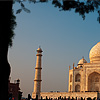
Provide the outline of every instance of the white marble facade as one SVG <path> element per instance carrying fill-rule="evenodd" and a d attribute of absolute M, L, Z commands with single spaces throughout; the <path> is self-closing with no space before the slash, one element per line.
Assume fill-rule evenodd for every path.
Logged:
<path fill-rule="evenodd" d="M 76 66 L 75 68 L 73 64 L 73 70 L 72 68 L 71 70 L 69 66 L 69 81 L 68 91 L 71 92 L 71 91 L 74 92 L 84 92 L 86 91 L 91 92 L 96 91 L 100 91 L 100 42 L 98 42 L 95 46 L 94 45 L 90 51 L 89 55 L 90 61 L 88 64 L 87 61 L 83 58 L 78 62 L 77 67 Z"/>

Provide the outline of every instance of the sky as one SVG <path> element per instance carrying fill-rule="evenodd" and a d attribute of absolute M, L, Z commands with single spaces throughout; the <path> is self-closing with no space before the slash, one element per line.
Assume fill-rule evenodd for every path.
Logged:
<path fill-rule="evenodd" d="M 59 11 L 59 9 L 54 7 L 50 2 L 47 3 L 39 3 L 35 4 L 31 3 L 25 3 L 26 7 L 31 10 L 31 13 L 27 13 L 23 11 L 19 14 L 15 14 L 16 10 L 20 8 L 20 6 L 17 2 L 13 5 L 14 13 L 16 17 L 17 26 L 14 31 L 15 31 L 15 36 L 13 40 L 13 45 L 9 50 L 9 54 L 8 56 L 9 62 L 11 66 L 11 73 L 10 78 L 11 76 L 11 82 L 15 82 L 13 81 L 20 78 L 20 87 L 24 97 L 28 97 L 28 94 L 32 94 L 34 85 L 34 80 L 36 61 L 36 51 L 40 45 L 43 51 L 42 62 L 42 92 L 57 91 L 67 91 L 68 83 L 68 69 L 70 64 L 71 68 L 74 62 L 76 67 L 78 62 L 84 55 L 84 57 L 89 63 L 89 52 L 94 45 L 98 42 L 100 41 L 100 33 L 99 35 L 100 29 L 100 25 L 97 21 L 97 16 L 98 16 L 96 12 L 86 15 L 86 19 L 84 21 L 82 18 L 78 13 L 74 13 L 74 10 L 70 11 Z"/>

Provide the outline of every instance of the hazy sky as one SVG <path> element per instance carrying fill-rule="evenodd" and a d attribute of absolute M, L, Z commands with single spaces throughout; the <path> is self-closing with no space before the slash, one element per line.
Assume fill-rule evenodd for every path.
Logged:
<path fill-rule="evenodd" d="M 76 67 L 78 62 L 84 55 L 84 57 L 89 63 L 89 52 L 92 46 L 96 44 L 96 43 L 100 41 L 100 25 L 97 21 L 97 13 L 91 13 L 87 15 L 85 20 L 83 21 L 82 17 L 72 11 L 67 11 L 69 12 L 63 11 L 59 11 L 59 9 L 54 7 L 51 3 L 25 4 L 27 8 L 31 9 L 31 13 L 29 14 L 23 11 L 19 14 L 16 15 L 16 18 L 17 26 L 15 30 L 15 37 L 13 41 L 13 45 L 14 46 L 9 49 L 9 61 L 11 65 L 11 82 L 19 78 L 21 80 L 20 85 L 21 91 L 23 92 L 23 96 L 27 97 L 28 92 L 29 93 L 31 94 L 33 90 L 34 82 L 35 69 L 36 59 L 36 50 L 40 45 L 43 51 L 42 64 L 42 90 L 43 92 L 50 91 L 67 91 L 68 75 L 68 66 L 71 65 L 71 69 L 74 61 Z M 15 3 L 13 8 L 15 12 L 21 6 L 17 3 Z"/>

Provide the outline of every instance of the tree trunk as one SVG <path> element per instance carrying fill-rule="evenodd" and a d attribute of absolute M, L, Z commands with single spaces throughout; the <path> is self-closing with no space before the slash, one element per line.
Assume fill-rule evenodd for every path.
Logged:
<path fill-rule="evenodd" d="M 10 41 L 11 27 L 10 27 L 12 12 L 12 7 L 13 3 L 12 0 L 4 1 L 6 0 L 2 1 L 4 0 L 0 1 L 0 85 L 1 83 L 0 90 L 0 100 L 8 100 L 8 83 L 10 72 L 10 66 L 8 62 L 7 55 L 8 55 L 9 39 Z"/>

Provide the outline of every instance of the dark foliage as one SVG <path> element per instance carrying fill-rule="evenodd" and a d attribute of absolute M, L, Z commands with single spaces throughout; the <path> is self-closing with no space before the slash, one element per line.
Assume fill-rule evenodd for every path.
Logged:
<path fill-rule="evenodd" d="M 100 1 L 98 0 L 88 0 L 84 2 L 77 0 L 79 1 L 76 1 L 72 0 L 74 1 L 66 0 L 62 1 L 62 5 L 58 0 L 57 1 L 53 0 L 53 2 L 52 2 L 55 6 L 56 7 L 60 8 L 62 10 L 67 11 L 71 11 L 73 8 L 75 11 L 75 13 L 79 13 L 79 15 L 81 15 L 84 21 L 86 14 L 89 14 L 91 12 L 97 11 L 98 14 L 97 21 L 99 21 L 100 24 L 100 8 L 99 10 L 100 5 Z"/>
<path fill-rule="evenodd" d="M 76 12 L 74 13 L 79 13 L 79 15 L 81 15 L 83 19 L 84 20 L 86 16 L 86 14 L 90 14 L 88 13 L 96 11 L 98 14 L 97 20 L 100 24 L 100 8 L 99 10 L 100 6 L 100 0 L 83 0 L 85 1 L 79 0 L 52 0 L 52 4 L 55 6 L 53 7 L 58 7 L 59 9 L 59 11 L 69 11 L 73 10 Z M 21 6 L 21 8 L 16 11 L 17 14 L 21 12 L 23 10 L 29 13 L 30 11 L 30 10 L 26 8 L 23 2 L 28 1 L 31 3 L 35 3 L 33 4 L 38 3 L 43 3 L 51 1 L 51 0 L 15 0 L 17 3 L 18 1 Z"/>
<path fill-rule="evenodd" d="M 82 96 L 81 99 L 82 100 L 83 100 Z"/>
<path fill-rule="evenodd" d="M 0 68 L 1 72 L 0 74 L 2 83 L 1 81 L 0 97 L 0 100 L 8 100 L 8 95 L 9 97 L 8 92 L 8 83 L 10 72 L 10 64 L 8 62 L 8 56 L 7 58 L 8 54 L 8 47 L 12 45 L 12 39 L 14 35 L 14 31 L 13 31 L 14 29 L 16 24 L 15 20 L 15 16 L 13 14 L 12 7 L 13 3 L 12 0 L 8 1 L 0 1 Z"/>
<path fill-rule="evenodd" d="M 13 39 L 15 34 L 14 35 L 14 30 L 16 26 L 17 25 L 15 19 L 16 21 L 16 18 L 13 13 L 13 9 L 12 11 L 12 15 L 10 21 L 11 19 L 10 24 L 10 32 L 7 34 L 9 34 L 8 37 L 9 35 L 8 39 L 9 39 L 8 45 L 11 47 L 13 43 L 12 40 Z"/>
<path fill-rule="evenodd" d="M 89 96 L 87 99 L 88 100 L 92 100 Z"/>
<path fill-rule="evenodd" d="M 96 97 L 94 97 L 93 100 L 96 100 Z"/>

